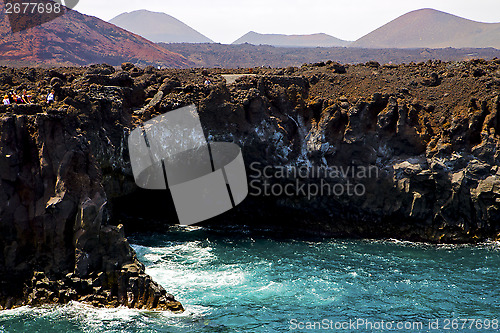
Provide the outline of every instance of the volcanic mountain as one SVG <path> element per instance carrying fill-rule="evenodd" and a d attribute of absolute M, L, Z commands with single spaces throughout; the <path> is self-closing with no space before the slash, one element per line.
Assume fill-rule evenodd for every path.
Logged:
<path fill-rule="evenodd" d="M 109 22 L 129 31 L 137 34 L 154 42 L 177 43 L 213 43 L 213 41 L 177 19 L 165 13 L 153 12 L 146 10 L 138 10 L 136 11 L 123 13 L 110 20 Z"/>
<path fill-rule="evenodd" d="M 13 33 L 10 25 L 9 18 L 5 13 L 4 1 L 0 1 L 0 64 L 17 66 L 82 65 L 105 62 L 112 65 L 117 65 L 126 61 L 144 65 L 159 65 L 167 67 L 188 67 L 188 61 L 180 55 L 166 50 L 147 40 L 123 29 L 94 17 L 85 15 L 73 10 L 67 10 L 65 14 L 51 21 L 20 32 Z"/>
<path fill-rule="evenodd" d="M 256 45 L 268 45 L 282 47 L 330 47 L 347 46 L 350 42 L 336 38 L 332 36 L 322 33 L 307 35 L 294 35 L 272 34 L 260 34 L 252 31 L 251 31 L 232 43 L 234 44 L 242 44 L 246 43 Z"/>
<path fill-rule="evenodd" d="M 363 48 L 444 48 L 448 47 L 459 48 L 473 47 L 476 48 L 484 48 L 489 47 L 500 48 L 500 23 L 483 23 L 470 20 L 433 9 L 420 9 L 403 15 L 377 29 L 354 42 L 349 46 Z"/>

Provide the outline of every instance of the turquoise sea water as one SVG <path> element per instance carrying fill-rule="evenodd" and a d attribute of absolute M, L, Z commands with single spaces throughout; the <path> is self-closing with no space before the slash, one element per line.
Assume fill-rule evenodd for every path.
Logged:
<path fill-rule="evenodd" d="M 182 314 L 159 313 L 124 309 L 95 309 L 77 303 L 64 306 L 51 306 L 34 309 L 25 307 L 0 313 L 0 332 L 392 332 L 500 332 L 500 243 L 490 243 L 477 246 L 439 246 L 392 241 L 371 241 L 325 240 L 315 241 L 272 239 L 247 233 L 218 233 L 200 228 L 177 228 L 167 234 L 135 235 L 129 239 L 150 274 L 182 303 L 187 310 Z"/>

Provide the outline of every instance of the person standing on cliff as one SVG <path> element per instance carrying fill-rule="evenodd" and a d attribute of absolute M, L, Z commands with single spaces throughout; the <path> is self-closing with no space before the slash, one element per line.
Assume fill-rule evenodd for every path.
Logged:
<path fill-rule="evenodd" d="M 23 90 L 22 93 L 21 97 L 22 101 L 26 104 L 31 104 L 32 102 L 32 96 L 28 94 L 27 94 L 26 90 Z"/>
<path fill-rule="evenodd" d="M 18 96 L 15 90 L 14 92 L 13 90 L 12 94 L 12 98 L 14 103 L 21 104 L 23 103 L 21 96 Z"/>
<path fill-rule="evenodd" d="M 47 96 L 47 104 L 49 104 L 49 105 L 55 101 L 55 95 L 54 97 L 55 91 L 53 88 Z"/>
<path fill-rule="evenodd" d="M 3 101 L 3 105 L 10 105 L 10 100 L 8 95 L 6 94 L 4 97 Z"/>

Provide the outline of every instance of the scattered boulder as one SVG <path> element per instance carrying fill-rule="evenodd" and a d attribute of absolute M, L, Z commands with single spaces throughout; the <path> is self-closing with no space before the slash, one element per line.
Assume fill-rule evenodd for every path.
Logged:
<path fill-rule="evenodd" d="M 93 74 L 106 75 L 110 75 L 114 73 L 116 71 L 114 67 L 107 64 L 96 64 L 94 65 L 90 65 L 86 71 L 86 74 Z"/>
<path fill-rule="evenodd" d="M 378 68 L 380 67 L 380 63 L 376 61 L 369 61 L 365 63 L 365 66 L 373 68 Z"/>
<path fill-rule="evenodd" d="M 336 62 L 330 62 L 327 62 L 327 67 L 333 71 L 334 73 L 341 74 L 345 74 L 347 70 L 346 71 L 346 66 Z"/>
<path fill-rule="evenodd" d="M 122 63 L 121 66 L 122 70 L 126 71 L 130 71 L 131 69 L 135 68 L 135 65 L 129 62 L 124 62 L 126 63 Z"/>
<path fill-rule="evenodd" d="M 63 85 L 63 81 L 58 77 L 52 77 L 51 81 L 50 79 L 50 84 L 54 89 L 58 89 L 59 88 Z"/>
<path fill-rule="evenodd" d="M 441 79 L 439 75 L 436 73 L 434 72 L 430 74 L 429 77 L 423 79 L 421 83 L 423 86 L 430 87 L 435 87 L 440 85 L 441 83 Z"/>

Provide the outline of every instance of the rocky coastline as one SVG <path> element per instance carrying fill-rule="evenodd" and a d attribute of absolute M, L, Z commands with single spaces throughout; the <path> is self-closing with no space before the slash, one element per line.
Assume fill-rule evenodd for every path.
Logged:
<path fill-rule="evenodd" d="M 73 68 L 40 69 L 0 67 L 0 92 L 28 90 L 33 95 L 34 105 L 0 105 L 0 310 L 18 306 L 81 301 L 97 306 L 127 306 L 132 308 L 182 311 L 182 305 L 147 275 L 125 237 L 125 232 L 149 229 L 146 220 L 165 226 L 177 223 L 175 211 L 164 192 L 139 190 L 134 184 L 127 147 L 127 135 L 142 122 L 182 106 L 196 104 L 208 140 L 234 142 L 241 146 L 247 167 L 252 163 L 261 167 L 373 167 L 378 169 L 376 177 L 351 177 L 347 175 L 326 180 L 330 185 L 343 184 L 351 180 L 363 185 L 364 195 L 250 196 L 237 208 L 208 222 L 212 226 L 250 226 L 272 228 L 285 233 L 331 237 L 388 238 L 437 243 L 472 243 L 500 239 L 500 60 L 457 62 L 432 61 L 416 64 L 384 65 L 374 62 L 357 65 L 346 65 L 330 62 L 278 69 L 255 68 L 229 71 L 233 74 L 248 74 L 229 84 L 221 74 L 228 72 L 221 69 L 158 70 L 152 67 L 139 68 L 127 62 L 117 69 L 107 65 Z M 49 89 L 56 90 L 56 102 L 48 106 L 44 100 Z M 321 180 L 301 177 L 300 184 L 320 184 Z M 286 184 L 294 179 L 275 179 L 268 179 L 273 184 Z M 249 180 L 263 178 L 262 174 L 254 175 L 248 167 Z"/>

